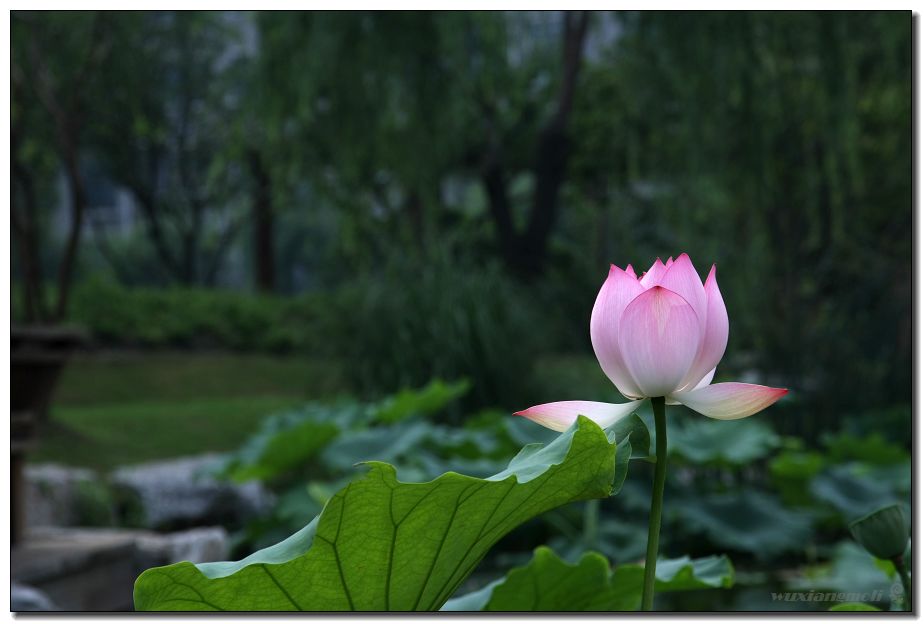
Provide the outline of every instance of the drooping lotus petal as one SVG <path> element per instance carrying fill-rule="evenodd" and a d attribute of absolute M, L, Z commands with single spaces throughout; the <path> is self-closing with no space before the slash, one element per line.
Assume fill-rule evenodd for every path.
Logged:
<path fill-rule="evenodd" d="M 708 385 L 699 389 L 672 394 L 670 398 L 677 401 L 706 416 L 722 420 L 731 420 L 747 417 L 773 404 L 789 391 L 785 389 L 735 382 Z"/>
<path fill-rule="evenodd" d="M 702 388 L 710 384 L 714 377 L 717 368 L 714 368 L 706 374 L 694 387 L 689 389 L 692 390 Z M 666 404 L 671 405 L 679 405 L 680 403 L 673 399 L 668 397 L 666 400 Z M 683 389 L 679 390 L 683 392 Z"/>
<path fill-rule="evenodd" d="M 697 389 L 702 388 L 710 384 L 714 377 L 717 368 L 713 368 L 695 385 L 693 389 Z"/>
<path fill-rule="evenodd" d="M 628 275 L 637 280 L 638 279 L 636 274 L 631 264 L 631 263 L 627 265 L 625 272 Z"/>
<path fill-rule="evenodd" d="M 633 277 L 616 266 L 611 266 L 609 274 L 599 292 L 592 311 L 590 326 L 591 339 L 595 354 L 605 374 L 614 383 L 621 393 L 629 398 L 638 398 L 643 396 L 628 371 L 619 350 L 618 337 L 618 329 L 623 312 L 631 301 L 644 291 L 640 283 Z"/>
<path fill-rule="evenodd" d="M 668 265 L 659 280 L 659 285 L 670 290 L 684 298 L 697 314 L 701 331 L 705 332 L 707 315 L 707 296 L 702 282 L 687 254 L 683 253 L 672 263 Z"/>
<path fill-rule="evenodd" d="M 602 428 L 609 427 L 622 418 L 634 412 L 643 401 L 639 400 L 621 404 L 576 400 L 550 403 L 534 406 L 513 414 L 523 416 L 545 427 L 559 432 L 564 431 L 577 419 L 578 415 L 583 415 L 597 423 Z"/>
<path fill-rule="evenodd" d="M 715 369 L 724 354 L 728 342 L 729 324 L 727 312 L 715 275 L 716 269 L 714 264 L 705 283 L 705 290 L 707 302 L 707 308 L 705 330 L 702 347 L 683 385 L 682 390 L 692 389 L 707 371 Z"/>
<path fill-rule="evenodd" d="M 652 287 L 657 285 L 666 270 L 666 266 L 663 263 L 660 258 L 657 258 L 650 269 L 640 278 L 641 285 L 646 289 L 652 288 Z"/>
<path fill-rule="evenodd" d="M 642 394 L 637 396 L 655 397 L 668 395 L 676 390 L 688 373 L 701 345 L 701 336 L 698 317 L 692 307 L 683 297 L 661 286 L 656 286 L 638 295 L 626 308 L 619 322 L 618 333 L 618 346 L 628 372 Z"/>

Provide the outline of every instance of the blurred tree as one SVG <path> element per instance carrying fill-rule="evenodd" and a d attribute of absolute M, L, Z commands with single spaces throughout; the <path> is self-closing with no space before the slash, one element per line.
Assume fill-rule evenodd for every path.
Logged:
<path fill-rule="evenodd" d="M 259 290 L 335 289 L 358 275 L 389 283 L 397 320 L 416 312 L 402 295 L 410 268 L 442 261 L 446 275 L 491 266 L 497 257 L 533 283 L 527 305 L 547 308 L 568 331 L 545 327 L 543 350 L 589 350 L 584 319 L 609 261 L 649 264 L 653 256 L 688 251 L 696 260 L 714 259 L 734 326 L 725 367 L 762 371 L 768 382 L 789 384 L 818 415 L 873 406 L 910 392 L 911 27 L 906 13 L 716 12 L 703 13 L 395 12 L 147 13 L 14 15 L 13 23 L 13 225 L 25 306 L 35 314 L 44 307 L 38 281 L 49 264 L 47 203 L 67 154 L 79 159 L 71 195 L 79 198 L 80 166 L 97 161 L 138 199 L 149 245 L 123 244 L 111 257 L 127 282 L 156 273 L 133 262 L 143 248 L 165 282 L 214 283 L 223 269 L 234 286 L 250 279 Z M 80 132 L 62 132 L 39 95 L 73 98 Z M 82 58 L 93 60 L 76 94 L 70 93 Z M 32 80 L 42 60 L 55 80 Z M 398 259 L 405 269 L 390 274 L 386 267 Z"/>
<path fill-rule="evenodd" d="M 272 150 L 301 164 L 300 175 L 309 174 L 316 189 L 351 215 L 342 242 L 356 251 L 381 244 L 383 225 L 410 250 L 423 251 L 435 234 L 442 209 L 442 185 L 454 176 L 476 176 L 484 185 L 500 251 L 510 267 L 528 275 L 541 272 L 558 209 L 559 190 L 564 182 L 569 150 L 568 126 L 590 17 L 585 13 L 563 13 L 558 41 L 553 33 L 533 46 L 520 44 L 520 33 L 534 23 L 549 25 L 549 17 L 490 13 L 332 13 L 260 14 L 263 92 L 273 94 L 264 104 L 263 117 L 289 139 L 289 150 Z M 535 186 L 523 228 L 519 220 L 509 187 L 514 176 L 528 170 Z M 562 47 L 557 56 L 550 40 Z"/>
<path fill-rule="evenodd" d="M 517 230 L 511 208 L 505 163 L 505 145 L 497 127 L 499 102 L 483 91 L 475 93 L 481 106 L 488 131 L 487 143 L 481 163 L 481 173 L 498 237 L 499 246 L 509 266 L 524 275 L 533 276 L 540 274 L 545 267 L 549 240 L 559 207 L 559 196 L 568 164 L 570 148 L 570 137 L 568 129 L 587 32 L 589 16 L 587 12 L 565 12 L 562 17 L 561 36 L 561 78 L 550 116 L 540 126 L 536 143 L 533 168 L 534 186 L 531 205 L 525 229 L 521 232 Z M 530 102 L 518 114 L 525 115 L 531 113 L 535 104 Z"/>
<path fill-rule="evenodd" d="M 439 205 L 441 179 L 456 161 L 463 132 L 450 68 L 440 61 L 445 29 L 436 15 L 428 12 L 348 13 L 260 13 L 260 55 L 256 101 L 267 158 L 276 162 L 269 164 L 291 199 L 310 187 L 315 195 L 339 208 L 339 254 L 361 264 L 369 261 L 385 241 L 395 242 L 407 252 L 424 249 L 433 233 L 432 217 Z"/>
<path fill-rule="evenodd" d="M 49 137 L 38 138 L 34 135 L 43 127 L 28 117 L 35 114 L 38 108 L 29 105 L 24 78 L 14 55 L 11 66 L 12 77 L 11 82 L 11 221 L 14 236 L 12 242 L 18 258 L 23 292 L 24 318 L 28 323 L 47 318 L 47 312 L 43 284 L 43 265 L 40 252 L 41 218 L 36 177 L 52 177 L 56 156 L 44 147 L 53 142 Z M 14 46 L 12 52 L 15 56 L 17 51 Z"/>
<path fill-rule="evenodd" d="M 245 216 L 235 196 L 242 187 L 245 169 L 228 158 L 230 135 L 227 125 L 232 112 L 223 73 L 239 51 L 231 28 L 222 14 L 211 12 L 121 12 L 113 15 L 113 35 L 121 54 L 105 67 L 105 98 L 100 100 L 99 121 L 94 128 L 92 143 L 113 178 L 130 190 L 144 219 L 149 240 L 168 278 L 184 284 L 214 284 L 230 247 L 244 225 Z"/>
<path fill-rule="evenodd" d="M 92 97 L 100 66 L 109 55 L 110 42 L 105 35 L 104 18 L 94 13 L 48 14 L 18 11 L 12 14 L 11 82 L 13 102 L 11 132 L 13 196 L 18 196 L 22 205 L 13 202 L 12 221 L 20 249 L 28 320 L 60 320 L 66 315 L 87 203 L 86 189 L 83 177 L 81 148 L 88 116 L 92 113 Z M 35 180 L 28 166 L 45 157 L 41 152 L 47 147 L 50 138 L 67 180 L 70 222 L 56 281 L 56 302 L 51 310 L 46 312 L 42 295 L 39 229 L 39 208 L 36 198 Z"/>
<path fill-rule="evenodd" d="M 578 152 L 571 180 L 586 187 L 593 203 L 618 205 L 619 221 L 609 224 L 611 237 L 637 258 L 686 250 L 695 256 L 715 259 L 734 325 L 729 352 L 754 355 L 729 364 L 778 372 L 822 415 L 882 402 L 885 396 L 908 396 L 908 372 L 910 363 L 910 179 L 910 24 L 905 13 L 759 13 L 749 12 L 677 13 L 644 12 L 621 14 L 622 34 L 599 66 L 589 68 L 594 82 L 577 104 Z"/>
<path fill-rule="evenodd" d="M 231 103 L 226 121 L 229 126 L 228 160 L 243 163 L 249 178 L 247 189 L 249 194 L 252 268 L 254 287 L 261 292 L 271 292 L 277 289 L 277 223 L 279 185 L 276 181 L 284 164 L 276 155 L 284 145 L 278 137 L 280 119 L 276 113 L 277 106 L 273 99 L 277 95 L 266 78 L 272 74 L 268 56 L 260 51 L 259 17 L 254 13 L 240 14 L 240 43 L 242 51 L 224 72 L 223 85 Z"/>

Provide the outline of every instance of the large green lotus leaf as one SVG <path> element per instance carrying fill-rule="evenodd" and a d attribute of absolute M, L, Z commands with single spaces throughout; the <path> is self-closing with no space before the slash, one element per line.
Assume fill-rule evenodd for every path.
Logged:
<path fill-rule="evenodd" d="M 264 419 L 259 428 L 238 450 L 227 455 L 223 467 L 217 472 L 221 476 L 242 482 L 253 479 L 266 480 L 285 475 L 303 465 L 316 456 L 345 429 L 368 421 L 368 407 L 352 401 L 341 401 L 333 404 L 311 403 L 296 409 L 274 415 Z"/>
<path fill-rule="evenodd" d="M 779 436 L 764 422 L 754 419 L 746 419 L 731 421 L 721 421 L 709 419 L 697 418 L 672 424 L 668 439 L 669 452 L 694 464 L 745 465 L 767 456 L 782 444 Z"/>
<path fill-rule="evenodd" d="M 258 431 L 236 452 L 230 454 L 219 474 L 237 481 L 256 479 L 266 480 L 287 475 L 321 454 L 324 465 L 337 470 L 350 469 L 358 459 L 370 458 L 369 451 L 375 459 L 392 462 L 394 456 L 428 438 L 436 437 L 442 433 L 442 429 L 423 422 L 405 422 L 416 416 L 425 416 L 446 408 L 449 404 L 467 392 L 469 384 L 466 380 L 450 383 L 437 379 L 419 389 L 405 389 L 374 406 L 353 401 L 340 401 L 332 404 L 310 403 L 298 409 L 275 415 L 265 420 Z M 393 426 L 368 429 L 368 425 L 379 422 Z"/>
<path fill-rule="evenodd" d="M 831 467 L 814 477 L 810 483 L 810 492 L 815 499 L 828 503 L 847 519 L 855 518 L 895 502 L 895 488 L 892 483 L 875 479 L 863 474 L 861 465 L 853 464 L 844 464 Z"/>
<path fill-rule="evenodd" d="M 640 458 L 645 459 L 650 456 L 651 446 L 651 437 L 649 429 L 644 420 L 637 414 L 633 414 L 621 419 L 611 426 L 608 431 L 613 432 L 616 440 L 621 440 L 628 436 L 631 442 L 632 458 Z"/>
<path fill-rule="evenodd" d="M 674 525 L 696 533 L 703 533 L 715 544 L 723 549 L 751 552 L 759 559 L 765 560 L 781 553 L 802 550 L 811 535 L 812 517 L 809 513 L 785 508 L 776 497 L 756 490 L 745 490 L 734 494 L 687 495 L 672 497 L 666 511 Z"/>
<path fill-rule="evenodd" d="M 606 558 L 597 552 L 586 552 L 575 565 L 562 560 L 549 548 L 541 547 L 535 550 L 533 559 L 525 566 L 513 569 L 508 575 L 475 592 L 448 601 L 441 610 L 448 611 L 630 611 L 640 609 L 644 569 L 642 565 L 630 564 L 619 566 L 612 570 Z M 662 592 L 698 589 L 727 588 L 733 584 L 733 569 L 727 557 L 714 557 L 692 560 L 688 557 L 659 560 L 656 569 L 656 590 Z"/>
<path fill-rule="evenodd" d="M 876 559 L 855 542 L 846 540 L 836 546 L 831 561 L 802 569 L 800 575 L 790 580 L 787 588 L 802 591 L 811 590 L 822 591 L 872 593 L 880 590 L 885 600 L 889 599 L 891 588 L 894 582 L 895 569 L 891 563 Z"/>
<path fill-rule="evenodd" d="M 323 465 L 337 472 L 350 470 L 359 460 L 372 460 L 394 464 L 404 455 L 415 450 L 431 435 L 432 425 L 419 421 L 407 421 L 388 426 L 380 426 L 346 432 L 342 434 L 321 452 L 321 458 Z"/>
<path fill-rule="evenodd" d="M 264 434 L 259 435 L 253 440 L 236 456 L 230 458 L 223 474 L 235 481 L 242 482 L 255 479 L 268 480 L 293 470 L 318 453 L 338 436 L 340 428 L 334 423 L 305 420 L 280 433 Z"/>
<path fill-rule="evenodd" d="M 470 381 L 462 380 L 447 383 L 440 379 L 434 379 L 427 385 L 418 389 L 403 389 L 396 394 L 383 400 L 375 409 L 375 419 L 384 423 L 393 423 L 414 416 L 425 416 L 438 412 L 457 399 L 465 395 L 471 387 Z"/>
<path fill-rule="evenodd" d="M 137 610 L 436 610 L 453 594 L 495 542 L 518 525 L 550 509 L 571 502 L 609 496 L 619 486 L 632 450 L 628 435 L 617 444 L 614 431 L 607 434 L 590 420 L 582 417 L 572 427 L 547 445 L 526 445 L 505 470 L 484 480 L 449 472 L 428 483 L 405 483 L 398 481 L 394 466 L 377 462 L 368 463 L 369 471 L 332 496 L 317 519 L 288 539 L 239 561 L 193 565 L 187 562 L 147 570 L 136 580 L 134 597 Z"/>

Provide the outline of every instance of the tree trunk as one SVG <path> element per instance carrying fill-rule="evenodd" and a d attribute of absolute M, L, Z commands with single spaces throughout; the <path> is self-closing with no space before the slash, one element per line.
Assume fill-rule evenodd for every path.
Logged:
<path fill-rule="evenodd" d="M 129 187 L 145 221 L 145 226 L 148 238 L 162 264 L 173 279 L 182 280 L 182 271 L 177 260 L 172 252 L 165 235 L 156 206 L 156 202 L 152 193 L 139 185 L 130 183 Z"/>
<path fill-rule="evenodd" d="M 257 290 L 266 293 L 275 291 L 276 282 L 275 257 L 274 215 L 272 201 L 272 182 L 261 155 L 255 148 L 248 151 L 248 158 L 252 175 L 254 179 L 254 189 L 252 201 L 252 212 L 254 277 Z"/>
<path fill-rule="evenodd" d="M 567 131 L 582 57 L 588 22 L 588 12 L 576 14 L 569 11 L 565 15 L 563 33 L 563 78 L 556 112 L 541 132 L 534 171 L 536 181 L 530 220 L 521 244 L 521 269 L 529 276 L 539 275 L 544 269 L 547 259 L 548 242 L 559 210 L 559 194 L 566 175 L 570 146 L 570 138 Z"/>
<path fill-rule="evenodd" d="M 424 216 L 424 203 L 418 190 L 412 189 L 408 194 L 404 205 L 406 213 L 410 222 L 412 236 L 421 251 L 425 251 L 426 247 L 426 240 Z"/>
<path fill-rule="evenodd" d="M 25 321 L 31 323 L 43 320 L 47 312 L 44 304 L 41 259 L 38 252 L 39 248 L 37 218 L 37 209 L 34 186 L 31 175 L 21 163 L 16 160 L 15 133 L 14 133 L 12 154 L 14 154 L 12 169 L 13 175 L 11 193 L 11 221 L 18 243 L 22 274 L 25 311 Z M 17 208 L 17 186 L 19 186 L 22 208 Z"/>
<path fill-rule="evenodd" d="M 34 32 L 29 52 L 32 63 L 30 80 L 40 101 L 50 115 L 55 127 L 59 152 L 67 176 L 71 216 L 71 221 L 57 278 L 57 302 L 50 320 L 61 321 L 66 316 L 86 208 L 86 192 L 79 166 L 80 131 L 83 121 L 84 103 L 80 100 L 89 72 L 100 64 L 108 53 L 109 41 L 107 37 L 98 35 L 99 21 L 94 14 L 91 36 L 91 44 L 68 85 L 62 86 L 50 71 L 40 48 L 38 33 Z M 21 82 L 22 75 L 13 82 Z"/>
<path fill-rule="evenodd" d="M 499 251 L 508 267 L 514 269 L 519 255 L 519 238 L 513 224 L 507 185 L 503 169 L 499 161 L 499 151 L 496 145 L 491 148 L 487 160 L 482 169 L 482 179 L 488 200 L 488 204 L 495 226 Z"/>
<path fill-rule="evenodd" d="M 197 280 L 197 239 L 196 230 L 199 226 L 194 223 L 193 227 L 181 236 L 182 247 L 181 282 L 187 286 L 191 286 L 195 284 Z M 194 216 L 193 221 L 197 220 Z"/>
<path fill-rule="evenodd" d="M 82 177 L 80 173 L 76 145 L 70 134 L 64 138 L 63 152 L 66 174 L 68 179 L 71 213 L 71 221 L 64 253 L 59 269 L 58 278 L 58 296 L 54 319 L 60 321 L 66 316 L 80 239 L 83 227 L 83 223 L 86 206 L 86 195 Z"/>
<path fill-rule="evenodd" d="M 547 261 L 548 244 L 559 210 L 559 196 L 567 170 L 570 138 L 568 134 L 568 126 L 581 63 L 588 22 L 588 12 L 573 13 L 565 12 L 563 28 L 563 76 L 555 112 L 540 133 L 534 166 L 535 186 L 530 214 L 525 232 L 517 232 L 513 223 L 504 173 L 496 137 L 489 138 L 489 148 L 481 174 L 498 237 L 501 253 L 508 267 L 526 278 L 532 278 L 542 273 Z M 490 115 L 490 106 L 486 106 L 486 114 Z"/>

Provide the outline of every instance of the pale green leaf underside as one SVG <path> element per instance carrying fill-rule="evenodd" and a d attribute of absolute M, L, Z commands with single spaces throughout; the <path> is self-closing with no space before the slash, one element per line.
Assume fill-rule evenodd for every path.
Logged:
<path fill-rule="evenodd" d="M 605 497 L 621 485 L 632 448 L 626 436 L 618 445 L 592 421 L 582 417 L 574 426 L 547 445 L 527 445 L 504 471 L 484 480 L 449 472 L 428 483 L 399 483 L 393 466 L 377 462 L 368 463 L 369 471 L 333 496 L 318 518 L 292 537 L 241 561 L 194 565 L 186 562 L 148 570 L 135 583 L 135 605 L 137 610 L 312 610 L 437 610 L 466 578 L 495 542 L 521 523 L 548 510 L 570 502 Z"/>
<path fill-rule="evenodd" d="M 475 592 L 448 601 L 442 609 L 446 611 L 619 611 L 638 610 L 640 606 L 644 568 L 637 564 L 621 565 L 612 570 L 606 558 L 597 552 L 586 552 L 576 564 L 568 564 L 545 546 L 535 550 L 534 558 L 523 567 L 515 568 L 506 576 Z M 692 560 L 688 557 L 658 561 L 656 572 L 656 590 L 660 592 L 727 587 L 733 583 L 733 569 L 728 559 L 723 556 Z"/>
<path fill-rule="evenodd" d="M 878 607 L 866 603 L 854 602 L 850 602 L 848 603 L 840 603 L 829 608 L 828 611 L 844 611 L 867 612 L 877 612 L 883 610 Z"/>

